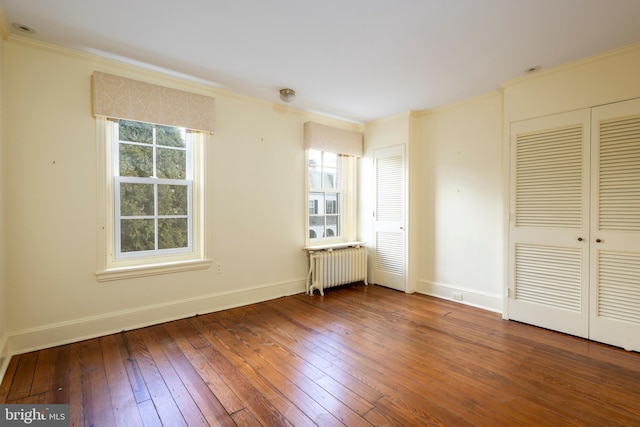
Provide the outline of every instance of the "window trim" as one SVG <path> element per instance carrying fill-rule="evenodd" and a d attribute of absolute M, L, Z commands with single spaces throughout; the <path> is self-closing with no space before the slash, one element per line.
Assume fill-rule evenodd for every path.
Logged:
<path fill-rule="evenodd" d="M 96 279 L 101 282 L 191 270 L 211 268 L 212 260 L 208 259 L 206 250 L 205 191 L 205 162 L 210 134 L 205 132 L 193 132 L 197 137 L 192 140 L 192 212 L 192 252 L 143 257 L 115 259 L 115 199 L 114 154 L 113 145 L 114 129 L 113 120 L 103 117 L 96 117 L 97 165 L 97 224 Z"/>

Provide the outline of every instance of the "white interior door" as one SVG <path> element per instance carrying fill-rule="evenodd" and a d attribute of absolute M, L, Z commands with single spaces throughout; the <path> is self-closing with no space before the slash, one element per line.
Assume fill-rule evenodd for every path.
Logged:
<path fill-rule="evenodd" d="M 510 268 L 508 311 L 509 318 L 531 324 L 587 338 L 589 331 L 589 150 L 589 109 L 511 124 L 511 131 Z"/>
<path fill-rule="evenodd" d="M 640 99 L 594 108 L 592 112 L 592 162 L 591 173 L 592 179 L 591 242 L 591 293 L 590 338 L 631 350 L 640 351 Z"/>
<path fill-rule="evenodd" d="M 376 202 L 374 216 L 375 251 L 374 264 L 374 283 L 402 291 L 406 291 L 406 231 L 405 222 L 406 200 L 406 186 L 405 145 L 397 145 L 374 151 Z"/>

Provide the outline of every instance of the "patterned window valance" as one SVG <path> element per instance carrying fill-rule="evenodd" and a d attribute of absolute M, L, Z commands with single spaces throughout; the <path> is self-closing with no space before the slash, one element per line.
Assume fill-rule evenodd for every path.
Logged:
<path fill-rule="evenodd" d="M 360 157 L 362 156 L 363 148 L 363 138 L 360 132 L 345 130 L 313 122 L 306 122 L 304 125 L 304 141 L 305 149 L 313 149 Z"/>
<path fill-rule="evenodd" d="M 214 98 L 202 95 L 156 85 L 109 74 L 96 71 L 93 75 L 93 111 L 94 115 L 183 127 L 195 130 L 214 132 L 215 128 L 214 109 Z"/>

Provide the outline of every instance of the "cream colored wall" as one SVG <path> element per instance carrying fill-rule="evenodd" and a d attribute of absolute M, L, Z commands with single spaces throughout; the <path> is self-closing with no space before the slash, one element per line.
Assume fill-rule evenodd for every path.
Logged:
<path fill-rule="evenodd" d="M 462 295 L 462 302 L 500 311 L 503 280 L 503 198 L 501 165 L 502 123 L 502 96 L 499 91 L 438 109 L 421 113 L 418 119 L 421 173 L 419 186 L 420 210 L 420 237 L 418 269 L 418 291 L 450 299 L 456 291 Z"/>
<path fill-rule="evenodd" d="M 124 65 L 12 37 L 5 44 L 5 221 L 7 225 L 6 282 L 11 302 L 8 313 L 11 352 L 17 352 L 248 303 L 304 291 L 307 263 L 303 250 L 305 213 L 303 122 L 315 119 L 333 125 L 354 126 L 308 115 L 280 106 L 243 97 Z M 208 269 L 100 283 L 96 282 L 96 188 L 96 128 L 91 112 L 90 76 L 97 70 L 216 97 L 216 128 L 206 165 L 207 183 L 208 246 L 211 260 L 224 263 L 222 275 Z"/>

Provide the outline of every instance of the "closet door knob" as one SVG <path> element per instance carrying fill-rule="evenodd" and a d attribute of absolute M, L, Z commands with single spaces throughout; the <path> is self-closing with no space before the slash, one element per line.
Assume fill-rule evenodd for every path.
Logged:
<path fill-rule="evenodd" d="M 597 244 L 598 243 L 602 242 L 602 240 L 600 239 L 596 239 Z"/>
<path fill-rule="evenodd" d="M 578 241 L 583 241 L 583 239 L 584 238 L 580 237 L 579 236 Z"/>

